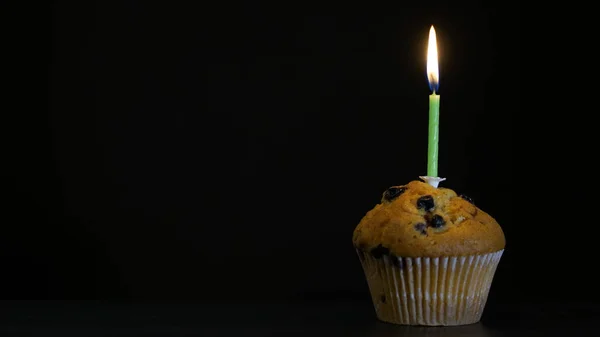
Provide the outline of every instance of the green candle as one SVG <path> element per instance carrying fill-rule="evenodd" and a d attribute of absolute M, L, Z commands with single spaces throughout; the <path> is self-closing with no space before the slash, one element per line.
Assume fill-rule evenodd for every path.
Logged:
<path fill-rule="evenodd" d="M 427 176 L 432 177 L 438 177 L 438 157 L 439 127 L 439 114 L 440 96 L 436 94 L 439 84 L 438 58 L 437 51 L 436 34 L 433 26 L 431 26 L 429 37 L 427 60 L 427 72 L 429 84 L 432 93 L 429 97 L 429 125 L 427 172 Z"/>
<path fill-rule="evenodd" d="M 429 124 L 428 153 L 427 176 L 432 177 L 438 177 L 438 156 L 439 148 L 438 150 L 439 130 L 439 113 L 440 95 L 435 94 L 435 90 L 429 97 Z"/>

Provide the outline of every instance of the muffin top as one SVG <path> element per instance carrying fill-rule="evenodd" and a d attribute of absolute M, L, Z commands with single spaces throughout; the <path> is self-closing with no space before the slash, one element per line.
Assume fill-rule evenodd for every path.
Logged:
<path fill-rule="evenodd" d="M 433 257 L 474 255 L 495 252 L 504 248 L 505 244 L 504 233 L 495 219 L 474 205 L 473 201 L 464 195 L 458 196 L 453 190 L 441 187 L 436 188 L 422 181 L 412 181 L 406 185 L 389 187 L 384 193 L 380 203 L 366 214 L 355 229 L 353 236 L 353 245 L 364 252 L 370 252 L 375 255 L 391 254 L 400 257 Z"/>

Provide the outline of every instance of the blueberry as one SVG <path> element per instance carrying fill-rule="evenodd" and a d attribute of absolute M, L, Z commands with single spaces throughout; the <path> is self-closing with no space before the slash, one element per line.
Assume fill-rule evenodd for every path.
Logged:
<path fill-rule="evenodd" d="M 389 249 L 385 247 L 383 247 L 380 243 L 379 245 L 371 250 L 371 253 L 374 258 L 378 259 L 382 257 L 384 255 L 389 255 Z"/>
<path fill-rule="evenodd" d="M 401 194 L 406 191 L 406 188 L 405 187 L 395 186 L 387 189 L 384 193 L 384 194 L 383 198 L 388 201 L 391 201 L 397 197 Z"/>
<path fill-rule="evenodd" d="M 435 207 L 433 197 L 430 195 L 420 197 L 417 201 L 417 208 L 422 209 L 426 211 L 431 211 Z"/>
<path fill-rule="evenodd" d="M 419 232 L 420 232 L 421 235 L 427 235 L 427 233 L 426 229 L 427 225 L 424 223 L 418 223 L 414 225 L 414 229 Z"/>
<path fill-rule="evenodd" d="M 430 220 L 429 225 L 434 228 L 439 228 L 445 225 L 445 221 L 443 217 L 439 215 L 435 214 L 437 215 L 433 215 Z"/>
<path fill-rule="evenodd" d="M 473 199 L 468 196 L 467 196 L 463 194 L 461 194 L 460 197 L 465 200 L 474 205 L 474 203 Z"/>

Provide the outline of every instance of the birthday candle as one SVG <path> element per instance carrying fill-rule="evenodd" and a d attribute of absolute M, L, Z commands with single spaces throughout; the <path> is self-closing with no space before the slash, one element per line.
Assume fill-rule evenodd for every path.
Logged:
<path fill-rule="evenodd" d="M 428 131 L 429 135 L 428 140 L 428 151 L 427 176 L 432 177 L 438 177 L 438 161 L 439 123 L 439 117 L 440 95 L 436 94 L 439 87 L 438 57 L 437 52 L 436 34 L 433 26 L 432 26 L 429 33 L 429 38 L 427 58 L 427 73 L 429 85 L 432 93 L 429 97 L 429 126 Z"/>

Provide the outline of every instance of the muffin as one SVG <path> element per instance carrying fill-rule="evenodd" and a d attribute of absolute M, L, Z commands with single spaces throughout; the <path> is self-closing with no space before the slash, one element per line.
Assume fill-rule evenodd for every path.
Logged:
<path fill-rule="evenodd" d="M 494 218 L 477 207 L 470 198 L 443 187 L 437 188 L 420 181 L 412 181 L 406 185 L 389 187 L 383 194 L 381 201 L 363 217 L 353 233 L 353 241 L 365 274 L 377 317 L 384 322 L 407 325 L 445 326 L 477 323 L 481 318 L 496 269 L 505 247 L 504 233 Z"/>

